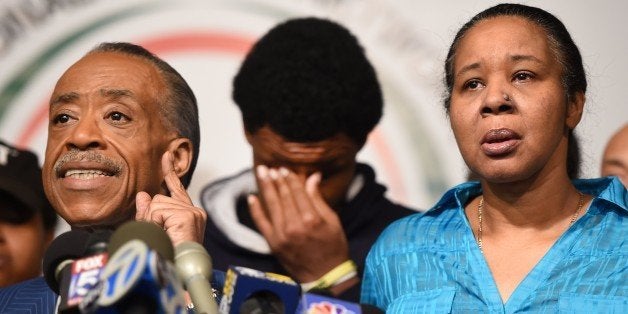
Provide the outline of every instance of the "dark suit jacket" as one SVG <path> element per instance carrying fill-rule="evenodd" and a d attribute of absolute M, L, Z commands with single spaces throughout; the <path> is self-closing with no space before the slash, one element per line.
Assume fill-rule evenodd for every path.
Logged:
<path fill-rule="evenodd" d="M 0 313 L 22 313 L 51 314 L 55 313 L 55 309 L 58 295 L 49 288 L 43 277 L 39 277 L 34 279 L 29 280 L 10 286 L 0 289 Z M 217 291 L 218 297 L 217 302 L 220 301 L 221 292 L 225 282 L 225 273 L 214 269 L 210 283 Z"/>
<path fill-rule="evenodd" d="M 41 314 L 54 313 L 57 296 L 47 285 L 43 277 L 39 277 L 34 279 L 29 280 L 4 288 L 0 289 L 0 313 L 34 313 Z"/>

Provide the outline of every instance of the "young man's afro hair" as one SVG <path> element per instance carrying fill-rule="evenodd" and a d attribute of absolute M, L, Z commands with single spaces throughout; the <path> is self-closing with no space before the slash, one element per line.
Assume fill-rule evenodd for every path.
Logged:
<path fill-rule="evenodd" d="M 249 133 L 254 133 L 262 127 L 268 126 L 275 132 L 290 141 L 303 142 L 319 141 L 341 133 L 345 134 L 361 145 L 365 142 L 367 136 L 381 118 L 383 102 L 380 88 L 374 69 L 367 59 L 362 48 L 355 37 L 345 28 L 338 24 L 328 20 L 316 18 L 300 18 L 287 21 L 274 27 L 256 43 L 248 54 L 233 82 L 233 99 L 241 110 L 245 127 Z"/>

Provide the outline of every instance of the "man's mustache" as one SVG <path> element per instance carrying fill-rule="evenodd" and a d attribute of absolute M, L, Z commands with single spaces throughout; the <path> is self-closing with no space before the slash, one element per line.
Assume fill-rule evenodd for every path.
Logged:
<path fill-rule="evenodd" d="M 100 164 L 112 175 L 117 175 L 123 168 L 123 163 L 119 161 L 113 159 L 99 152 L 95 151 L 86 151 L 72 150 L 62 155 L 55 163 L 54 168 L 55 172 L 59 172 L 67 162 L 91 162 Z"/>

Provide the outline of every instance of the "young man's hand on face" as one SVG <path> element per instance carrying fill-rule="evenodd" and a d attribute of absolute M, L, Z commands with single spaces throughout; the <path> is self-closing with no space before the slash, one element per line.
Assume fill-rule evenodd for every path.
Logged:
<path fill-rule="evenodd" d="M 145 192 L 139 192 L 136 196 L 136 220 L 153 222 L 162 227 L 170 237 L 174 246 L 185 241 L 194 241 L 202 244 L 203 242 L 207 216 L 206 212 L 201 208 L 194 206 L 192 201 L 176 173 L 174 167 L 174 159 L 171 152 L 166 152 L 162 157 L 161 163 L 165 182 L 171 196 L 158 194 L 151 198 L 149 194 Z"/>
<path fill-rule="evenodd" d="M 258 228 L 267 241 L 273 253 L 293 278 L 301 282 L 310 282 L 318 279 L 337 266 L 349 259 L 348 250 L 348 243 L 338 216 L 333 209 L 329 207 L 322 197 L 318 188 L 321 178 L 320 173 L 311 174 L 305 181 L 286 168 L 270 169 L 262 165 L 256 168 L 259 191 L 259 196 L 250 195 L 248 199 L 251 214 Z"/>

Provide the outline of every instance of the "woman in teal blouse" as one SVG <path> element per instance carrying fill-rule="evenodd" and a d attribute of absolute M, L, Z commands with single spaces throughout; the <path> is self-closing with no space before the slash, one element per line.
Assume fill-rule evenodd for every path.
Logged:
<path fill-rule="evenodd" d="M 429 211 L 397 221 L 384 232 L 368 256 L 362 290 L 362 302 L 375 305 L 390 313 L 455 312 L 477 311 L 495 313 L 534 312 L 628 312 L 628 227 L 626 190 L 616 178 L 571 181 L 569 177 L 567 157 L 571 134 L 582 117 L 587 83 L 580 53 L 565 27 L 556 17 L 541 9 L 517 4 L 501 4 L 479 13 L 460 29 L 451 45 L 445 65 L 447 94 L 445 104 L 459 149 L 468 167 L 480 178 L 479 182 L 466 183 L 453 188 Z"/>

